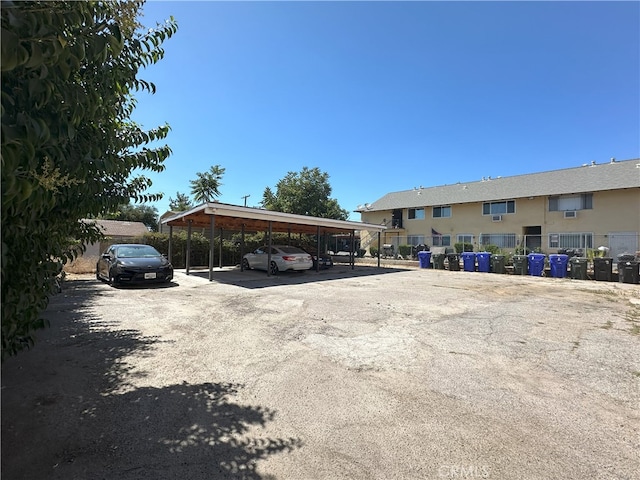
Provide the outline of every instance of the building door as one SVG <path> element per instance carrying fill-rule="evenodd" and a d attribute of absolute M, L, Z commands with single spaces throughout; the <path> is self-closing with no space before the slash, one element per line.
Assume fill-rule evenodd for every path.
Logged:
<path fill-rule="evenodd" d="M 624 253 L 635 254 L 638 249 L 638 232 L 608 232 L 609 244 L 609 249 L 608 256 L 612 257 L 614 262 L 617 262 L 617 255 Z"/>
<path fill-rule="evenodd" d="M 525 254 L 541 248 L 542 242 L 542 238 L 541 233 L 542 229 L 541 226 L 524 226 L 523 229 L 523 234 L 524 236 L 523 243 Z"/>

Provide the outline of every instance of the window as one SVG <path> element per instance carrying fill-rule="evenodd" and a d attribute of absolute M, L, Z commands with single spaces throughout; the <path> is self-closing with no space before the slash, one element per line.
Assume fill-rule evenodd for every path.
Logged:
<path fill-rule="evenodd" d="M 580 232 L 573 233 L 553 233 L 549 234 L 549 248 L 580 249 L 593 248 L 593 234 Z"/>
<path fill-rule="evenodd" d="M 433 218 L 450 218 L 451 216 L 451 206 L 436 206 L 438 207 L 433 207 Z"/>
<path fill-rule="evenodd" d="M 516 234 L 481 234 L 479 241 L 480 245 L 495 245 L 501 248 L 515 248 L 516 244 Z"/>
<path fill-rule="evenodd" d="M 438 236 L 433 236 L 432 238 L 433 242 L 433 246 L 450 246 L 451 244 L 451 240 L 450 235 L 440 235 Z"/>
<path fill-rule="evenodd" d="M 408 209 L 408 219 L 424 220 L 425 216 L 424 208 L 412 208 Z"/>
<path fill-rule="evenodd" d="M 588 194 L 557 196 L 549 197 L 549 211 L 569 211 L 589 209 L 593 208 L 593 193 L 586 193 Z"/>
<path fill-rule="evenodd" d="M 408 235 L 407 238 L 407 244 L 414 246 L 418 245 L 422 245 L 425 243 L 424 239 L 424 235 Z"/>
<path fill-rule="evenodd" d="M 515 200 L 507 200 L 509 201 L 493 202 L 489 202 L 483 203 L 483 215 L 495 215 L 515 213 Z"/>
<path fill-rule="evenodd" d="M 473 235 L 471 234 L 458 234 L 456 237 L 456 242 L 459 243 L 473 244 Z"/>

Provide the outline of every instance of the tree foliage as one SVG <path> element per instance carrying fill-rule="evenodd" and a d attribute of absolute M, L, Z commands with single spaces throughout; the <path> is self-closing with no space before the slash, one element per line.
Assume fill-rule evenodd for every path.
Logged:
<path fill-rule="evenodd" d="M 127 203 L 125 204 L 119 205 L 116 211 L 105 215 L 101 218 L 114 220 L 134 222 L 143 222 L 151 231 L 158 232 L 158 209 L 154 206 L 145 204 L 137 205 Z"/>
<path fill-rule="evenodd" d="M 169 210 L 178 212 L 181 211 L 185 211 L 191 209 L 193 206 L 190 199 L 188 195 L 180 192 L 176 192 L 176 198 L 169 197 Z"/>
<path fill-rule="evenodd" d="M 329 176 L 326 172 L 322 172 L 316 167 L 312 169 L 304 166 L 301 172 L 288 172 L 286 176 L 278 182 L 275 194 L 268 186 L 263 193 L 262 206 L 269 210 L 326 218 L 346 220 L 349 214 L 347 210 L 341 208 L 336 199 L 330 198 L 332 189 L 329 183 Z"/>
<path fill-rule="evenodd" d="M 2 137 L 1 181 L 2 191 L 2 359 L 32 344 L 34 330 L 45 325 L 39 314 L 45 307 L 63 263 L 74 258 L 73 240 L 87 243 L 99 240 L 102 236 L 97 227 L 81 223 L 78 219 L 99 217 L 130 201 L 149 202 L 158 200 L 160 196 L 146 193 L 151 181 L 137 172 L 164 170 L 163 162 L 171 152 L 168 146 L 152 148 L 148 144 L 165 138 L 169 130 L 167 125 L 146 131 L 130 120 L 135 104 L 134 92 L 155 92 L 155 85 L 138 78 L 139 70 L 163 58 L 162 42 L 175 33 L 177 27 L 173 19 L 148 31 L 135 30 L 143 2 L 2 1 L 1 13 L 1 55 L 2 82 L 1 103 Z"/>
<path fill-rule="evenodd" d="M 197 178 L 190 181 L 191 187 L 191 192 L 196 202 L 203 203 L 211 201 L 220 195 L 219 187 L 222 185 L 221 180 L 226 169 L 214 164 L 208 172 L 197 172 Z"/>

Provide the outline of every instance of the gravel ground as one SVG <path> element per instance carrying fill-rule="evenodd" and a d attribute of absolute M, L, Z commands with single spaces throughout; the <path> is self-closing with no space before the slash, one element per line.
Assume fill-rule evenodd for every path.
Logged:
<path fill-rule="evenodd" d="M 41 333 L 35 348 L 5 362 L 2 368 L 2 479 L 412 479 L 467 478 L 526 479 L 640 479 L 640 347 L 640 290 L 639 285 L 435 270 L 337 266 L 327 272 L 284 273 L 270 279 L 262 272 L 215 269 L 215 282 L 208 282 L 206 271 L 188 276 L 179 271 L 171 286 L 112 288 L 87 275 L 70 275 L 62 293 L 54 297 L 45 315 L 52 327 Z"/>

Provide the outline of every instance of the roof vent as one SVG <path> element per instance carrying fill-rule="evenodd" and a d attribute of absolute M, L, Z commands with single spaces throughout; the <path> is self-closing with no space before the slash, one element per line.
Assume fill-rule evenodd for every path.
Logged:
<path fill-rule="evenodd" d="M 594 160 L 591 161 L 591 166 L 596 166 L 596 161 Z"/>
<path fill-rule="evenodd" d="M 612 164 L 616 162 L 616 160 L 613 156 L 612 158 L 611 156 L 610 163 L 612 163 Z"/>

